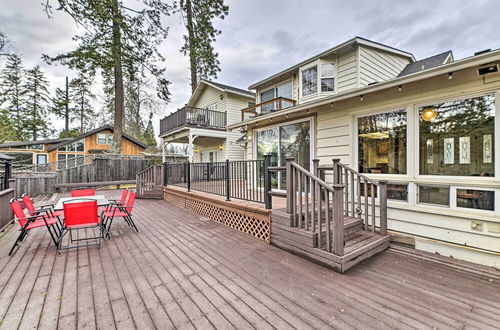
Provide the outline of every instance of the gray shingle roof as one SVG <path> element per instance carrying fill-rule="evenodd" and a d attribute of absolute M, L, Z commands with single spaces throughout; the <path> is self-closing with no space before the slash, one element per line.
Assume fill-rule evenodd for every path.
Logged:
<path fill-rule="evenodd" d="M 245 94 L 251 97 L 254 97 L 255 95 L 253 92 L 246 90 L 223 84 L 209 80 L 201 79 L 210 84 L 212 84 L 226 91 L 230 92 L 234 92 L 242 94 Z"/>
<path fill-rule="evenodd" d="M 405 76 L 411 74 L 422 71 L 439 66 L 444 64 L 445 60 L 451 55 L 453 60 L 452 50 L 445 52 L 414 62 L 409 64 L 402 70 L 398 76 L 399 77 Z"/>
<path fill-rule="evenodd" d="M 56 139 L 50 139 L 34 141 L 16 141 L 6 142 L 2 144 L 0 144 L 0 148 L 16 147 L 40 144 L 51 144 L 58 143 L 66 141 L 73 140 L 73 138 L 58 138 Z"/>

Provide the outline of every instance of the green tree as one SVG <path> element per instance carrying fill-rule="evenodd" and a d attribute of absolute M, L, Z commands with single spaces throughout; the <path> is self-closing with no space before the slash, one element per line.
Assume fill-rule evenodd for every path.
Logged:
<path fill-rule="evenodd" d="M 39 66 L 38 65 L 26 72 L 26 80 L 23 86 L 22 95 L 25 97 L 26 107 L 23 112 L 24 122 L 24 131 L 29 138 L 36 141 L 40 137 L 45 137 L 51 133 L 48 123 L 49 110 L 51 97 L 48 90 L 49 84 Z"/>
<path fill-rule="evenodd" d="M 57 61 L 84 72 L 98 71 L 111 73 L 114 89 L 114 136 L 115 150 L 120 153 L 123 127 L 124 107 L 124 89 L 123 78 L 124 72 L 141 72 L 141 69 L 157 78 L 157 93 L 163 99 L 168 100 L 170 96 L 168 89 L 169 82 L 164 77 L 164 68 L 160 68 L 157 63 L 165 60 L 156 48 L 167 35 L 168 29 L 162 26 L 161 20 L 164 15 L 169 15 L 172 7 L 160 0 L 144 0 L 140 3 L 135 3 L 136 8 L 127 7 L 120 0 L 52 0 L 58 3 L 56 10 L 64 11 L 73 17 L 77 24 L 84 27 L 84 32 L 73 39 L 78 43 L 76 49 L 58 55 L 54 57 L 43 56 L 50 63 Z M 52 11 L 51 0 L 47 0 L 45 8 L 50 18 Z"/>
<path fill-rule="evenodd" d="M 190 63 L 191 83 L 192 93 L 196 89 L 199 79 L 207 79 L 211 77 L 216 77 L 217 73 L 221 71 L 217 52 L 215 52 L 213 44 L 221 31 L 214 27 L 213 22 L 216 18 L 224 19 L 228 14 L 229 7 L 224 4 L 224 0 L 180 0 L 178 9 L 182 14 L 186 29 L 186 35 L 184 35 L 184 44 L 180 51 L 185 55 L 189 55 Z"/>
<path fill-rule="evenodd" d="M 10 117 L 10 114 L 8 110 L 2 109 L 0 107 L 0 143 L 2 143 L 9 140 L 16 140 L 17 138 L 17 132 L 14 126 L 14 124 Z"/>
<path fill-rule="evenodd" d="M 72 79 L 69 85 L 69 99 L 74 111 L 75 116 L 69 119 L 72 121 L 78 121 L 80 132 L 83 133 L 94 128 L 96 112 L 92 104 L 96 98 L 91 89 L 93 80 L 83 75 L 80 75 L 76 78 Z"/>
<path fill-rule="evenodd" d="M 148 146 L 152 147 L 156 147 L 157 145 L 157 143 L 154 132 L 153 124 L 152 122 L 153 112 L 150 112 L 149 117 L 149 118 L 144 134 L 144 141 Z"/>
<path fill-rule="evenodd" d="M 15 131 L 15 140 L 21 140 L 24 138 L 23 131 L 24 123 L 23 114 L 25 103 L 23 92 L 24 79 L 26 72 L 22 64 L 22 59 L 16 53 L 8 56 L 5 66 L 1 74 L 1 90 L 0 105 L 9 112 L 9 116 L 12 126 Z"/>

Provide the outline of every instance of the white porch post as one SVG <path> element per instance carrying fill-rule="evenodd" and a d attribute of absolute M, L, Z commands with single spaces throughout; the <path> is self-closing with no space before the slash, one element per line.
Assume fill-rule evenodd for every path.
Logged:
<path fill-rule="evenodd" d="M 165 163 L 166 159 L 166 150 L 169 144 L 169 142 L 166 142 L 162 141 L 162 162 Z"/>
<path fill-rule="evenodd" d="M 188 137 L 188 150 L 189 162 L 191 163 L 193 162 L 194 154 L 194 140 L 195 140 L 197 136 L 193 136 L 190 130 Z"/>

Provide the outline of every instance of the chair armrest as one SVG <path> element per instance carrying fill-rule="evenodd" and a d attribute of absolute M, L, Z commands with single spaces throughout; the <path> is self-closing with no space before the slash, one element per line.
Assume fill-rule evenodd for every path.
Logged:
<path fill-rule="evenodd" d="M 53 208 L 55 207 L 55 204 L 43 204 L 45 205 L 41 205 L 40 208 L 50 208 L 48 207 Z"/>

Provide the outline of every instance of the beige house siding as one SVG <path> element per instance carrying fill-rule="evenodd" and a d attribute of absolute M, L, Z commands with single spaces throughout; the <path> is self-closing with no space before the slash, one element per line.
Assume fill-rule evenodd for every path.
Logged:
<path fill-rule="evenodd" d="M 357 55 L 357 50 L 342 55 L 338 57 L 337 74 L 337 91 L 343 91 L 355 88 L 357 87 L 358 76 Z"/>
<path fill-rule="evenodd" d="M 370 83 L 386 81 L 395 77 L 403 70 L 406 65 L 410 63 L 407 58 L 369 47 L 363 46 L 359 46 L 359 87 L 366 86 Z"/>

